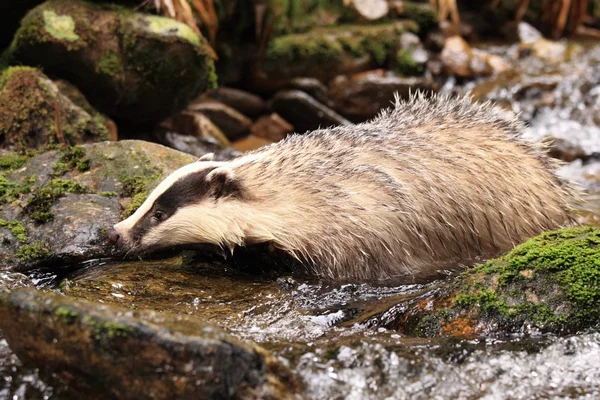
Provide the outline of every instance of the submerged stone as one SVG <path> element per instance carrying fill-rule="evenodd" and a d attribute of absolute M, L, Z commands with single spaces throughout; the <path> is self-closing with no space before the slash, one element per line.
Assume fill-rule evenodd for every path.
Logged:
<path fill-rule="evenodd" d="M 228 398 L 271 399 L 291 398 L 298 385 L 290 373 L 267 352 L 254 344 L 241 342 L 220 330 L 193 317 L 143 310 L 132 311 L 126 308 L 99 304 L 30 289 L 20 289 L 0 295 L 0 327 L 10 347 L 24 364 L 39 368 L 41 376 L 51 382 L 57 382 L 66 395 L 85 396 L 92 399 L 111 398 L 117 399 Z"/>
<path fill-rule="evenodd" d="M 577 227 L 543 233 L 518 246 L 508 254 L 470 269 L 455 279 L 420 297 L 393 307 L 380 315 L 378 320 L 370 320 L 375 324 L 400 331 L 405 334 L 430 337 L 440 335 L 466 337 L 495 334 L 549 332 L 558 333 L 569 333 L 600 326 L 600 229 L 592 227 Z"/>
<path fill-rule="evenodd" d="M 217 82 L 209 48 L 204 39 L 196 35 L 189 26 L 172 19 L 136 13 L 117 7 L 70 0 L 51 0 L 30 11 L 23 20 L 12 45 L 14 57 L 23 63 L 42 66 L 47 72 L 70 81 L 80 88 L 93 105 L 109 115 L 137 122 L 156 122 L 182 109 L 195 97 Z"/>

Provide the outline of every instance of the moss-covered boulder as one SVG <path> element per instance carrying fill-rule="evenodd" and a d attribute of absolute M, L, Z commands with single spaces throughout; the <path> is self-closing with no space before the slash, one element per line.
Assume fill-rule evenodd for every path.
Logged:
<path fill-rule="evenodd" d="M 98 399 L 139 399 L 143 398 L 162 399 L 222 399 L 226 398 L 271 399 L 291 398 L 298 385 L 290 374 L 273 356 L 254 344 L 241 342 L 218 329 L 192 317 L 139 309 L 134 315 L 128 308 L 103 305 L 56 294 L 45 293 L 32 289 L 20 289 L 0 295 L 0 328 L 10 347 L 24 363 L 40 370 L 40 374 L 51 382 L 57 382 L 68 393 L 57 393 L 59 397 L 70 396 Z"/>
<path fill-rule="evenodd" d="M 17 269 L 52 263 L 58 269 L 68 263 L 110 255 L 110 248 L 104 243 L 106 230 L 120 219 L 133 212 L 143 201 L 148 193 L 162 177 L 185 164 L 194 161 L 196 157 L 152 143 L 140 141 L 121 141 L 96 143 L 77 147 L 66 147 L 34 154 L 4 152 L 0 157 L 0 269 Z"/>
<path fill-rule="evenodd" d="M 49 144 L 62 143 L 72 145 L 94 142 L 109 139 L 108 120 L 88 105 L 84 97 L 77 102 L 64 94 L 54 82 L 37 69 L 26 67 L 10 67 L 0 74 L 0 142 L 2 147 L 20 150 L 28 148 L 33 149 Z"/>
<path fill-rule="evenodd" d="M 25 64 L 42 66 L 47 73 L 68 80 L 79 87 L 93 105 L 109 115 L 137 122 L 158 121 L 185 107 L 190 101 L 206 89 L 216 84 L 213 61 L 204 38 L 198 36 L 186 25 L 171 19 L 136 13 L 115 6 L 94 4 L 72 0 L 50 0 L 29 12 L 24 18 L 12 44 L 14 57 Z"/>
<path fill-rule="evenodd" d="M 380 315 L 377 324 L 398 330 L 406 334 L 422 336 L 434 336 L 443 335 L 469 337 L 485 334 L 494 334 L 543 332 L 566 333 L 600 326 L 600 229 L 591 227 L 577 227 L 544 233 L 518 246 L 505 256 L 492 260 L 468 270 L 456 279 L 406 304 L 397 305 Z"/>
<path fill-rule="evenodd" d="M 337 27 L 314 29 L 306 33 L 299 33 L 286 35 L 275 38 L 268 45 L 264 54 L 259 61 L 254 74 L 254 85 L 261 90 L 275 90 L 283 87 L 292 79 L 298 77 L 314 77 L 323 82 L 327 82 L 337 75 L 359 72 L 374 68 L 387 66 L 395 55 L 395 50 L 399 36 L 403 32 L 416 30 L 416 25 L 411 21 L 397 21 L 391 23 L 372 25 L 341 25 Z"/>

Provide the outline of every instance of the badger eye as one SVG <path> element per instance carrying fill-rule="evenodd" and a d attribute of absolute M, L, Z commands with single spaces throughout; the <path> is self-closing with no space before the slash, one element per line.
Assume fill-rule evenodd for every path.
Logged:
<path fill-rule="evenodd" d="M 161 211 L 156 211 L 153 216 L 153 217 L 156 221 L 160 222 L 164 219 L 166 215 Z"/>

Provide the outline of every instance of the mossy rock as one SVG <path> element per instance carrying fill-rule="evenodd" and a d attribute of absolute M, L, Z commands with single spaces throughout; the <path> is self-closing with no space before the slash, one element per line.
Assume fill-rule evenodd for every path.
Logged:
<path fill-rule="evenodd" d="M 112 117 L 117 117 L 138 123 L 159 121 L 183 108 L 194 98 L 206 89 L 216 85 L 214 66 L 207 43 L 187 26 L 172 19 L 137 13 L 112 5 L 103 5 L 71 0 L 51 0 L 30 11 L 24 18 L 12 44 L 13 57 L 26 64 L 43 66 L 45 72 L 73 83 L 83 92 L 93 106 Z"/>
<path fill-rule="evenodd" d="M 486 334 L 533 333 L 538 332 L 567 333 L 600 327 L 600 229 L 593 227 L 574 227 L 544 233 L 520 245 L 504 256 L 469 269 L 453 281 L 410 303 L 395 307 L 382 314 L 380 324 L 411 335 L 426 336 L 444 335 L 470 337 Z"/>
<path fill-rule="evenodd" d="M 51 264 L 58 268 L 70 263 L 112 255 L 112 249 L 105 242 L 106 231 L 114 224 L 136 209 L 155 185 L 167 174 L 180 167 L 195 160 L 193 156 L 149 142 L 124 140 L 116 142 L 103 142 L 73 147 L 65 147 L 34 153 L 22 153 L 0 152 L 0 269 L 22 269 Z"/>
<path fill-rule="evenodd" d="M 9 67 L 0 74 L 0 142 L 4 148 L 12 148 L 18 150 L 39 148 L 46 145 L 61 143 L 72 145 L 107 140 L 109 136 L 106 119 L 91 107 L 83 108 L 59 90 L 56 84 L 40 71 L 34 68 L 26 67 Z"/>
<path fill-rule="evenodd" d="M 273 39 L 268 45 L 264 55 L 260 61 L 255 72 L 255 85 L 260 89 L 278 89 L 282 87 L 290 80 L 297 77 L 314 77 L 323 82 L 327 82 L 337 75 L 358 72 L 374 68 L 387 66 L 394 55 L 395 44 L 400 34 L 407 31 L 412 31 L 416 29 L 416 25 L 410 21 L 404 21 L 369 26 L 365 25 L 342 25 L 331 28 L 318 28 L 306 33 L 285 35 Z"/>
<path fill-rule="evenodd" d="M 230 398 L 275 399 L 292 398 L 299 385 L 290 372 L 265 350 L 252 343 L 241 342 L 219 329 L 193 317 L 149 310 L 137 310 L 134 316 L 129 308 L 89 302 L 54 293 L 47 293 L 32 289 L 17 289 L 0 295 L 0 328 L 11 349 L 27 367 L 38 368 L 43 378 L 67 393 L 55 393 L 59 398 L 120 399 L 134 399 L 147 398 L 150 393 L 152 399 L 221 399 Z"/>

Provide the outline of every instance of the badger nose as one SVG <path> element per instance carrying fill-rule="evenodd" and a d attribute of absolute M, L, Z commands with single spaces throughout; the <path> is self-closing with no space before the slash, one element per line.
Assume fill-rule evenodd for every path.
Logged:
<path fill-rule="evenodd" d="M 110 229 L 107 234 L 108 238 L 109 241 L 114 244 L 120 244 L 121 238 L 120 234 L 115 231 L 117 230 L 111 229 Z"/>

